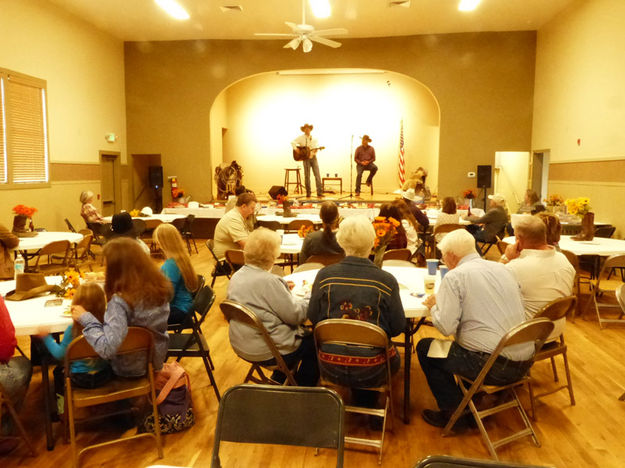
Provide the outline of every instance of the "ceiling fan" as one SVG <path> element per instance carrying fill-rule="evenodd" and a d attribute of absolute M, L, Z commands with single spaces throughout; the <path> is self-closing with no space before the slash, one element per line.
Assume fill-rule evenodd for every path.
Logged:
<path fill-rule="evenodd" d="M 313 46 L 313 41 L 333 48 L 341 47 L 341 43 L 327 38 L 326 36 L 342 35 L 348 33 L 347 29 L 343 28 L 338 28 L 319 30 L 315 30 L 314 26 L 306 23 L 305 0 L 302 0 L 302 20 L 301 25 L 286 21 L 285 24 L 291 28 L 292 33 L 255 33 L 256 36 L 283 37 L 288 37 L 292 38 L 288 43 L 284 45 L 284 48 L 291 48 L 295 51 L 301 43 L 304 54 L 310 52 Z"/>

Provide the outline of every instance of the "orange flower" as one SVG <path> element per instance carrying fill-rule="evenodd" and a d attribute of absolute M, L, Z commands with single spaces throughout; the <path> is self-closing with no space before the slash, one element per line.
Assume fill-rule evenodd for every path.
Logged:
<path fill-rule="evenodd" d="M 12 210 L 16 215 L 23 215 L 28 217 L 31 218 L 33 214 L 37 211 L 37 209 L 33 207 L 29 207 L 21 204 L 20 205 L 16 205 Z"/>
<path fill-rule="evenodd" d="M 396 227 L 398 227 L 400 224 L 400 222 L 395 219 L 391 217 L 388 218 L 388 219 L 391 224 Z"/>

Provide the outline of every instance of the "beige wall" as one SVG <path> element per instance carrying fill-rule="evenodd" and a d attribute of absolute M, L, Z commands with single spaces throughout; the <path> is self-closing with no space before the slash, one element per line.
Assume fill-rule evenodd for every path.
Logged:
<path fill-rule="evenodd" d="M 616 237 L 625 236 L 625 221 L 616 202 L 625 199 L 625 172 L 612 172 L 601 169 L 611 161 L 617 162 L 625 160 L 625 69 L 623 50 L 625 43 L 625 3 L 621 0 L 578 1 L 539 31 L 537 43 L 534 113 L 532 148 L 536 150 L 550 150 L 551 162 L 554 174 L 550 176 L 549 191 L 567 197 L 589 196 L 598 221 L 609 222 L 617 226 Z M 553 164 L 570 164 L 590 161 L 594 164 L 581 164 L 584 170 L 563 172 Z"/>
<path fill-rule="evenodd" d="M 121 152 L 124 162 L 126 158 L 126 131 L 122 42 L 106 35 L 45 1 L 39 0 L 2 0 L 0 8 L 0 66 L 47 81 L 48 126 L 50 158 L 51 163 L 99 163 L 99 150 Z M 0 223 L 9 224 L 12 217 L 11 207 L 18 203 L 31 204 L 39 209 L 35 217 L 35 224 L 50 229 L 64 229 L 63 218 L 68 217 L 78 226 L 83 227 L 78 214 L 80 207 L 78 196 L 84 188 L 100 193 L 100 180 L 64 179 L 59 181 L 52 179 L 49 187 L 37 189 L 0 190 Z M 113 144 L 105 142 L 104 134 L 115 132 L 120 138 Z"/>
<path fill-rule="evenodd" d="M 386 73 L 281 75 L 265 73 L 241 81 L 226 89 L 227 143 L 224 159 L 227 163 L 235 159 L 244 169 L 244 184 L 256 192 L 265 193 L 271 185 L 283 185 L 285 168 L 303 166 L 293 160 L 290 142 L 301 133 L 300 126 L 307 121 L 314 124 L 313 135 L 324 148 L 317 156 L 322 177 L 339 175 L 343 181 L 343 189 L 348 192 L 353 153 L 361 143 L 361 135 L 369 134 L 376 152 L 376 163 L 379 168 L 374 184 L 376 192 L 392 192 L 399 187 L 397 172 L 400 124 L 403 118 L 407 168 L 411 171 L 420 165 L 430 168 L 430 180 L 437 181 L 439 132 L 439 107 L 428 88 L 411 78 L 391 72 Z M 436 192 L 436 185 L 430 188 Z"/>
<path fill-rule="evenodd" d="M 179 175 L 181 184 L 200 201 L 211 199 L 212 174 L 211 154 L 210 111 L 214 101 L 221 91 L 241 79 L 264 72 L 288 69 L 331 68 L 372 68 L 392 71 L 415 79 L 431 90 L 440 107 L 440 155 L 438 184 L 434 178 L 430 183 L 439 187 L 440 195 L 457 195 L 464 189 L 475 186 L 475 179 L 467 179 L 467 172 L 476 170 L 477 164 L 494 164 L 495 151 L 525 151 L 530 149 L 535 45 L 535 32 L 480 33 L 344 40 L 341 49 L 317 47 L 309 54 L 282 49 L 280 41 L 194 41 L 125 43 L 128 151 L 132 153 L 162 153 L 165 175 Z"/>

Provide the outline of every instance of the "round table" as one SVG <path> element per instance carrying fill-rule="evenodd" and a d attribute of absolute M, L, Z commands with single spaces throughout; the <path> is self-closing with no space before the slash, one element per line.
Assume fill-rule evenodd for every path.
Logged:
<path fill-rule="evenodd" d="M 559 244 L 561 249 L 570 251 L 576 255 L 593 255 L 602 256 L 621 255 L 625 254 L 625 240 L 595 237 L 592 241 L 574 241 L 571 236 L 561 236 Z M 516 239 L 513 235 L 503 239 L 504 242 L 511 244 L 516 243 Z"/>
<path fill-rule="evenodd" d="M 21 237 L 18 247 L 15 249 L 20 251 L 37 250 L 52 242 L 58 241 L 67 240 L 71 243 L 78 243 L 83 239 L 83 235 L 79 233 L 65 232 L 47 232 L 37 232 L 37 235 L 33 237 Z"/>
<path fill-rule="evenodd" d="M 309 220 L 314 224 L 318 225 L 322 223 L 321 219 L 318 215 L 314 214 L 299 214 L 295 217 L 286 217 L 273 214 L 265 214 L 257 216 L 257 221 L 272 222 L 277 222 L 284 226 L 286 226 L 293 221 L 300 220 Z"/>

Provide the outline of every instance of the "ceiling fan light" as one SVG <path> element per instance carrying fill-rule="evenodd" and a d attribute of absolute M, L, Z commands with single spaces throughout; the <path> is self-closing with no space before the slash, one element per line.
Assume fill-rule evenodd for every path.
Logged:
<path fill-rule="evenodd" d="M 296 50 L 300 43 L 301 38 L 296 37 L 289 41 L 284 47 L 285 48 L 291 48 L 294 50 Z"/>
<path fill-rule="evenodd" d="M 331 14 L 331 9 L 330 5 L 329 0 L 309 0 L 309 3 L 312 10 L 313 14 L 316 18 L 328 18 Z"/>
<path fill-rule="evenodd" d="M 174 0 L 155 0 L 155 3 L 162 9 L 170 16 L 175 19 L 180 20 L 189 20 L 190 16 L 186 10 L 178 3 Z"/>
<path fill-rule="evenodd" d="M 459 11 L 471 11 L 475 10 L 480 2 L 480 0 L 460 0 L 460 2 L 458 8 Z"/>
<path fill-rule="evenodd" d="M 311 51 L 313 46 L 312 41 L 308 38 L 307 37 L 303 39 L 302 44 L 302 48 L 304 53 L 307 53 Z"/>

